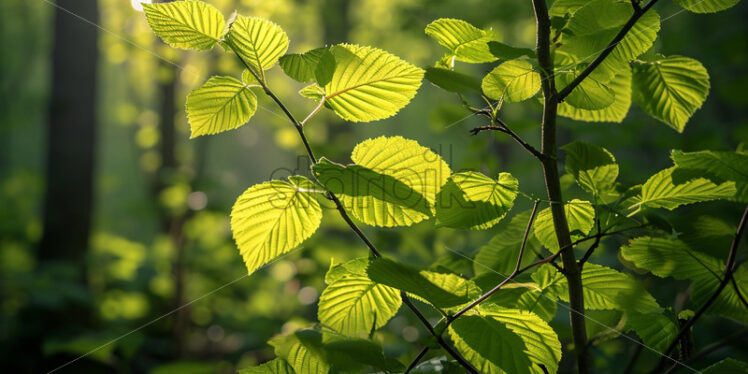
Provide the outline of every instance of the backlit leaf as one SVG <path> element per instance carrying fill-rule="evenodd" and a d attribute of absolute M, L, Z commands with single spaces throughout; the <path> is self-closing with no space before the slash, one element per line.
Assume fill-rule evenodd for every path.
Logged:
<path fill-rule="evenodd" d="M 676 56 L 671 56 L 648 62 L 642 62 L 638 61 L 633 64 L 633 100 L 648 114 L 678 131 L 682 133 L 687 122 L 697 109 L 701 107 L 707 96 L 710 86 L 708 73 L 701 63 L 691 58 Z"/>
<path fill-rule="evenodd" d="M 186 101 L 186 109 L 191 131 L 191 138 L 203 135 L 215 134 L 237 128 L 247 123 L 257 109 L 257 99 L 255 95 L 246 84 L 232 77 L 220 76 L 214 76 L 200 87 L 189 94 Z"/>
<path fill-rule="evenodd" d="M 682 205 L 719 199 L 725 199 L 734 197 L 736 192 L 735 183 L 731 181 L 722 183 L 718 185 L 704 178 L 696 178 L 682 183 L 676 184 L 673 178 L 673 173 L 676 169 L 674 166 L 657 173 L 648 179 L 641 188 L 641 200 L 629 208 L 638 211 L 641 207 L 660 208 L 672 210 Z"/>
<path fill-rule="evenodd" d="M 560 148 L 566 152 L 566 158 L 565 167 L 566 171 L 574 176 L 577 182 L 582 188 L 599 196 L 604 190 L 612 186 L 619 173 L 619 168 L 615 161 L 614 156 L 607 150 L 599 146 L 579 141 L 575 141 Z"/>
<path fill-rule="evenodd" d="M 436 212 L 437 226 L 467 229 L 487 229 L 493 226 L 503 218 L 513 206 L 519 187 L 519 182 L 509 173 L 500 173 L 497 181 L 477 172 L 454 173 L 441 190 L 437 197 Z"/>
<path fill-rule="evenodd" d="M 165 3 L 143 3 L 142 6 L 150 27 L 156 34 L 168 44 L 173 47 L 185 49 L 210 50 L 221 38 L 226 23 L 223 16 L 218 9 L 202 1 L 185 0 Z"/>
<path fill-rule="evenodd" d="M 289 177 L 288 182 L 275 180 L 250 187 L 237 200 L 232 209 L 231 216 L 231 226 L 234 237 L 250 274 L 263 265 L 288 252 L 308 238 L 315 232 L 321 222 L 322 210 L 314 195 L 315 185 L 307 179 L 299 176 Z"/>
<path fill-rule="evenodd" d="M 582 238 L 579 234 L 574 234 L 575 230 L 584 235 L 588 234 L 594 225 L 594 217 L 595 213 L 593 205 L 589 202 L 575 199 L 564 205 L 567 220 L 570 232 L 572 232 L 572 241 Z M 558 250 L 559 248 L 553 221 L 551 209 L 547 208 L 538 213 L 534 226 L 533 225 L 535 235 L 540 242 L 547 248 L 553 251 Z"/>
<path fill-rule="evenodd" d="M 236 49 L 236 53 L 260 76 L 265 76 L 263 71 L 272 67 L 287 50 L 289 45 L 289 41 L 285 32 L 276 24 L 268 20 L 256 17 L 247 17 L 239 15 L 231 25 L 228 32 L 225 37 L 225 42 L 232 46 Z"/>
<path fill-rule="evenodd" d="M 484 78 L 481 85 L 483 91 L 486 96 L 495 100 L 503 100 L 507 102 L 519 102 L 533 97 L 540 89 L 541 78 L 539 73 L 535 72 L 531 63 L 523 60 L 511 60 L 503 63 L 496 67 L 487 75 Z"/>
<path fill-rule="evenodd" d="M 490 51 L 488 42 L 496 40 L 496 36 L 492 32 L 479 29 L 465 21 L 457 19 L 443 18 L 434 21 L 425 27 L 425 33 L 435 39 L 438 43 L 447 48 L 452 56 L 455 56 L 456 60 L 471 63 L 478 63 L 491 62 L 498 59 Z"/>

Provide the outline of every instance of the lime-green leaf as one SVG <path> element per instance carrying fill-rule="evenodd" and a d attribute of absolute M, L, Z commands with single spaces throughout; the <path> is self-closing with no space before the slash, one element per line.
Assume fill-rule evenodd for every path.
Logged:
<path fill-rule="evenodd" d="M 664 313 L 648 313 L 626 312 L 625 331 L 635 331 L 645 344 L 661 352 L 665 351 L 675 338 L 678 332 L 678 326 L 675 321 Z"/>
<path fill-rule="evenodd" d="M 567 95 L 564 102 L 575 108 L 589 110 L 600 110 L 611 106 L 615 100 L 615 93 L 611 88 L 590 76 L 588 76 Z M 557 87 L 562 88 L 568 86 L 575 78 L 578 74 L 570 72 L 558 72 L 555 77 Z"/>
<path fill-rule="evenodd" d="M 392 116 L 409 103 L 420 86 L 424 71 L 385 51 L 371 47 L 346 44 L 340 44 L 330 48 L 335 60 L 335 68 L 330 81 L 323 86 L 325 94 L 326 104 L 339 116 L 345 120 L 356 122 L 365 122 L 383 119 Z"/>
<path fill-rule="evenodd" d="M 575 199 L 564 205 L 567 220 L 569 229 L 572 233 L 572 240 L 576 240 L 582 237 L 573 233 L 577 231 L 581 232 L 582 236 L 588 234 L 594 225 L 594 217 L 595 213 L 593 205 L 589 202 Z M 534 224 L 534 233 L 538 240 L 547 248 L 558 251 L 559 247 L 556 235 L 551 210 L 550 208 L 546 208 L 538 214 Z"/>
<path fill-rule="evenodd" d="M 473 365 L 479 372 L 489 374 L 500 374 L 504 373 L 519 374 L 530 374 L 532 365 L 525 351 L 526 347 L 519 336 L 503 324 L 492 317 L 473 315 L 466 315 L 455 320 L 449 327 L 449 333 L 458 352 Z"/>
<path fill-rule="evenodd" d="M 577 108 L 565 102 L 560 103 L 558 107 L 558 114 L 576 120 L 592 122 L 614 122 L 619 123 L 623 121 L 627 114 L 631 105 L 632 90 L 631 86 L 632 78 L 631 68 L 627 66 L 617 71 L 619 72 L 605 85 L 611 89 L 614 94 L 614 100 L 612 104 L 602 109 L 592 110 Z"/>
<path fill-rule="evenodd" d="M 724 271 L 724 262 L 706 254 L 692 249 L 684 241 L 668 238 L 662 238 L 641 237 L 633 240 L 627 245 L 621 248 L 621 257 L 625 260 L 631 262 L 638 268 L 647 270 L 660 277 L 672 277 L 678 280 L 692 280 L 693 300 L 697 307 L 703 304 L 713 293 L 718 286 Z M 707 311 L 709 313 L 739 320 L 748 324 L 748 316 L 744 311 L 744 307 L 734 287 L 728 286 L 720 294 L 717 299 Z M 739 268 L 734 274 L 735 282 L 743 294 L 748 293 L 748 272 L 743 268 Z"/>
<path fill-rule="evenodd" d="M 274 347 L 274 351 L 276 355 L 283 358 L 293 369 L 296 374 L 313 374 L 320 373 L 325 374 L 329 372 L 331 367 L 326 358 L 321 346 L 321 339 L 318 332 L 311 330 L 301 330 L 289 335 L 273 337 L 268 343 Z"/>
<path fill-rule="evenodd" d="M 676 0 L 677 3 L 682 7 L 694 13 L 712 13 L 724 10 L 732 7 L 737 4 L 740 0 Z"/>
<path fill-rule="evenodd" d="M 553 17 L 564 17 L 568 13 L 572 14 L 587 4 L 590 0 L 555 0 L 549 9 L 549 15 Z"/>
<path fill-rule="evenodd" d="M 209 50 L 220 40 L 225 26 L 225 19 L 218 9 L 201 1 L 185 0 L 165 3 L 143 3 L 143 9 L 151 29 L 170 46 L 184 49 Z"/>
<path fill-rule="evenodd" d="M 302 88 L 299 92 L 300 96 L 316 101 L 322 100 L 325 94 L 323 89 L 315 83 Z"/>
<path fill-rule="evenodd" d="M 521 48 L 510 46 L 506 44 L 496 41 L 491 41 L 488 43 L 490 52 L 496 57 L 500 59 L 506 60 L 510 60 L 519 58 L 525 56 L 532 58 L 536 58 L 536 54 L 533 49 L 525 48 Z"/>
<path fill-rule="evenodd" d="M 538 365 L 544 365 L 550 374 L 558 371 L 558 364 L 561 359 L 562 355 L 561 345 L 555 332 L 547 323 L 534 314 L 529 312 L 512 309 L 503 308 L 496 305 L 488 304 L 480 306 L 480 312 L 485 315 L 489 316 L 504 324 L 522 339 L 526 347 L 525 352 L 534 365 L 529 369 L 533 373 L 545 373 Z"/>
<path fill-rule="evenodd" d="M 524 282 L 518 277 L 514 279 L 517 283 L 512 282 L 507 284 L 490 296 L 486 303 L 492 303 L 503 307 L 524 310 L 535 314 L 544 321 L 549 322 L 555 317 L 557 308 L 556 299 L 548 296 L 543 289 L 541 289 L 537 283 L 531 282 Z M 487 273 L 475 279 L 475 281 L 486 293 L 506 278 L 493 273 Z"/>
<path fill-rule="evenodd" d="M 331 78 L 334 71 L 335 63 L 334 57 L 327 48 L 317 48 L 301 54 L 290 54 L 280 57 L 279 63 L 283 71 L 291 78 L 302 83 L 306 83 L 314 80 L 320 85 L 324 85 L 328 83 Z"/>
<path fill-rule="evenodd" d="M 367 276 L 366 270 L 368 267 L 370 259 L 366 257 L 358 258 L 339 264 L 332 264 L 325 276 L 325 281 L 328 285 L 333 283 L 344 276 L 350 274 L 363 276 Z"/>
<path fill-rule="evenodd" d="M 516 262 L 527 225 L 531 213 L 527 211 L 514 216 L 507 225 L 503 222 L 497 226 L 497 233 L 487 244 L 480 247 L 476 253 L 473 265 L 475 273 L 479 275 L 490 272 L 496 272 L 507 277 L 515 267 Z M 526 253 L 533 253 L 540 247 L 531 230 L 530 231 L 528 239 Z M 532 260 L 532 256 L 525 256 L 525 260 Z"/>
<path fill-rule="evenodd" d="M 191 131 L 191 138 L 203 135 L 215 134 L 237 128 L 247 123 L 257 109 L 257 99 L 255 95 L 246 84 L 232 77 L 220 76 L 214 76 L 200 87 L 189 94 L 186 101 L 186 109 Z"/>
<path fill-rule="evenodd" d="M 322 324 L 334 329 L 343 334 L 349 335 L 364 334 L 383 326 L 396 314 L 401 304 L 399 292 L 395 289 L 372 281 L 369 277 L 355 274 L 349 274 L 341 277 L 329 285 L 320 296 L 318 318 Z"/>
<path fill-rule="evenodd" d="M 704 374 L 745 374 L 748 370 L 748 364 L 731 358 L 727 358 L 715 364 L 708 367 L 701 372 Z"/>
<path fill-rule="evenodd" d="M 633 100 L 647 113 L 678 131 L 682 132 L 687 122 L 696 110 L 700 108 L 707 96 L 710 86 L 708 73 L 701 63 L 691 58 L 676 56 L 672 56 L 649 62 L 637 62 L 633 64 Z"/>
<path fill-rule="evenodd" d="M 539 365 L 545 366 L 549 373 L 556 373 L 561 355 L 561 346 L 553 329 L 544 321 L 534 314 L 524 311 L 502 308 L 487 304 L 480 307 L 482 315 L 465 315 L 455 320 L 449 327 L 449 333 L 458 351 L 482 373 L 533 373 L 542 374 L 543 371 Z"/>
<path fill-rule="evenodd" d="M 619 272 L 613 269 L 592 263 L 585 263 L 581 277 L 584 285 L 583 289 L 585 308 L 592 310 L 621 310 L 642 313 L 654 313 L 662 310 L 652 295 L 645 290 L 642 284 L 631 275 Z M 549 298 L 557 298 L 569 303 L 568 285 L 564 276 L 551 267 L 545 267 L 544 273 L 538 274 L 537 283 Z"/>
<path fill-rule="evenodd" d="M 465 304 L 480 296 L 481 290 L 472 282 L 453 274 L 446 274 L 414 269 L 387 259 L 375 259 L 368 265 L 367 273 L 371 279 L 378 283 L 399 289 L 418 296 L 435 306 L 439 308 L 448 308 Z"/>
<path fill-rule="evenodd" d="M 436 210 L 437 226 L 477 230 L 491 228 L 503 218 L 513 206 L 519 187 L 519 182 L 509 173 L 501 172 L 497 181 L 477 172 L 454 173 L 441 190 L 437 198 Z"/>
<path fill-rule="evenodd" d="M 540 89 L 541 78 L 539 73 L 535 72 L 531 63 L 523 60 L 511 60 L 503 63 L 498 66 L 485 76 L 481 85 L 483 91 L 486 96 L 495 100 L 503 100 L 507 102 L 519 102 L 533 97 Z"/>
<path fill-rule="evenodd" d="M 314 167 L 314 171 L 321 183 L 338 196 L 346 209 L 356 218 L 370 225 L 389 227 L 396 226 L 408 226 L 433 216 L 437 193 L 447 181 L 450 173 L 449 167 L 438 155 L 415 141 L 396 136 L 394 137 L 381 137 L 364 141 L 356 146 L 351 157 L 356 165 L 344 166 L 321 160 Z"/>
<path fill-rule="evenodd" d="M 295 372 L 291 366 L 284 359 L 280 358 L 276 358 L 263 364 L 253 367 L 239 370 L 237 374 L 295 374 Z"/>
<path fill-rule="evenodd" d="M 289 41 L 285 32 L 276 24 L 268 20 L 256 17 L 251 17 L 237 16 L 225 37 L 225 41 L 234 48 L 236 53 L 259 75 L 264 75 L 263 71 L 272 67 L 287 50 L 289 45 Z"/>
<path fill-rule="evenodd" d="M 735 198 L 739 201 L 744 202 L 748 202 L 748 155 L 735 152 L 701 151 L 697 152 L 683 152 L 675 149 L 671 154 L 672 159 L 677 168 L 675 173 L 681 170 L 692 171 L 700 174 L 714 182 L 731 181 L 735 181 L 737 192 Z"/>
<path fill-rule="evenodd" d="M 633 15 L 634 11 L 630 3 L 616 0 L 592 0 L 575 12 L 569 21 L 567 25 L 560 50 L 570 53 L 588 63 L 601 53 Z M 612 53 L 614 57 L 629 61 L 637 57 L 649 49 L 657 37 L 657 33 L 660 28 L 660 17 L 654 10 L 650 9 L 640 17 L 626 36 L 614 49 Z"/>
<path fill-rule="evenodd" d="M 460 93 L 471 92 L 480 92 L 480 82 L 475 78 L 469 75 L 460 73 L 446 69 L 434 67 L 430 67 L 426 69 L 425 78 L 435 85 L 447 91 Z"/>
<path fill-rule="evenodd" d="M 450 53 L 456 60 L 471 63 L 478 63 L 491 62 L 498 59 L 491 53 L 487 43 L 496 39 L 496 37 L 492 32 L 479 29 L 465 21 L 457 19 L 442 18 L 434 21 L 425 27 L 425 33 L 433 38 L 440 44 L 449 49 Z"/>
<path fill-rule="evenodd" d="M 250 274 L 263 265 L 294 248 L 312 235 L 321 223 L 322 210 L 313 193 L 315 187 L 308 179 L 298 176 L 293 176 L 287 181 L 270 181 L 249 188 L 237 200 L 232 209 L 231 216 L 232 232 Z"/>
<path fill-rule="evenodd" d="M 580 186 L 586 190 L 598 196 L 600 195 L 602 191 L 611 187 L 618 175 L 619 169 L 614 157 L 610 152 L 599 146 L 579 141 L 576 141 L 561 147 L 566 153 L 565 168 L 567 172 L 573 175 Z"/>
<path fill-rule="evenodd" d="M 674 183 L 673 173 L 676 169 L 674 166 L 657 173 L 648 179 L 641 188 L 641 198 L 639 202 L 631 206 L 630 209 L 640 209 L 641 207 L 660 208 L 672 210 L 682 205 L 713 200 L 731 198 L 735 196 L 736 192 L 735 183 L 731 181 L 725 182 L 718 185 L 704 178 L 697 178 L 678 184 Z"/>

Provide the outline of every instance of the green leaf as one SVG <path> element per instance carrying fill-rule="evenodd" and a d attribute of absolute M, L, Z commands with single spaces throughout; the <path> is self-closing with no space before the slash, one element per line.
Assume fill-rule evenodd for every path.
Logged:
<path fill-rule="evenodd" d="M 592 61 L 599 53 L 603 51 L 633 14 L 634 10 L 630 3 L 616 0 L 592 0 L 575 12 L 569 21 L 567 25 L 560 50 L 570 53 L 588 63 Z M 654 10 L 650 9 L 637 21 L 623 40 L 612 51 L 611 56 L 627 61 L 634 59 L 649 49 L 657 37 L 657 33 L 660 28 L 660 17 Z"/>
<path fill-rule="evenodd" d="M 319 101 L 323 99 L 325 94 L 323 89 L 315 83 L 302 88 L 299 92 L 301 96 L 315 101 Z"/>
<path fill-rule="evenodd" d="M 552 17 L 564 17 L 568 13 L 572 14 L 584 6 L 589 3 L 589 0 L 555 0 L 549 9 L 549 15 Z"/>
<path fill-rule="evenodd" d="M 239 15 L 230 26 L 228 32 L 225 37 L 225 42 L 234 48 L 236 53 L 260 76 L 264 78 L 264 71 L 272 67 L 287 50 L 289 45 L 289 41 L 285 32 L 276 24 L 268 20 L 256 17 L 245 17 Z"/>
<path fill-rule="evenodd" d="M 735 198 L 741 202 L 748 202 L 748 155 L 742 154 L 735 152 L 722 152 L 709 150 L 696 152 L 686 152 L 675 150 L 671 152 L 671 158 L 678 169 L 673 173 L 683 170 L 697 172 L 714 182 L 735 181 L 737 192 Z"/>
<path fill-rule="evenodd" d="M 490 272 L 495 272 L 505 276 L 509 275 L 514 269 L 524 235 L 530 215 L 530 211 L 526 211 L 515 216 L 510 220 L 508 224 L 500 224 L 495 234 L 487 244 L 480 247 L 477 252 L 474 259 L 473 266 L 476 276 Z M 533 253 L 540 247 L 531 230 L 528 239 L 526 253 Z M 532 259 L 532 256 L 526 255 L 525 259 Z"/>
<path fill-rule="evenodd" d="M 654 298 L 637 279 L 632 276 L 601 265 L 586 263 L 583 268 L 582 277 L 585 308 L 595 310 L 625 310 L 643 313 L 659 312 L 661 308 Z M 568 292 L 560 292 L 559 298 L 569 303 Z"/>
<path fill-rule="evenodd" d="M 340 44 L 330 48 L 336 64 L 330 81 L 324 87 L 326 104 L 339 116 L 345 120 L 356 122 L 368 122 L 391 117 L 408 104 L 420 86 L 424 71 L 385 51 L 371 47 L 348 44 Z"/>
<path fill-rule="evenodd" d="M 501 172 L 496 181 L 478 172 L 454 173 L 441 190 L 437 197 L 438 201 L 436 208 L 436 226 L 478 230 L 491 228 L 503 218 L 513 206 L 518 190 L 519 182 L 509 173 Z"/>
<path fill-rule="evenodd" d="M 318 48 L 306 52 L 302 54 L 288 54 L 280 57 L 279 63 L 283 71 L 290 77 L 298 82 L 305 83 L 315 80 L 318 84 L 323 85 L 327 84 L 330 80 L 335 67 L 335 59 L 331 52 L 326 48 Z"/>
<path fill-rule="evenodd" d="M 591 310 L 620 310 L 641 313 L 656 313 L 662 310 L 652 295 L 647 292 L 639 281 L 632 276 L 607 267 L 591 263 L 585 263 L 583 269 L 581 277 L 584 285 L 583 291 L 585 308 Z M 551 267 L 545 267 L 544 273 L 538 274 L 537 283 L 548 297 L 560 299 L 565 302 L 569 302 L 568 285 L 564 276 Z"/>
<path fill-rule="evenodd" d="M 519 336 L 503 324 L 490 316 L 465 315 L 455 320 L 449 327 L 449 333 L 458 352 L 476 368 L 479 372 L 489 374 L 510 373 L 515 374 L 529 374 L 532 365 L 525 351 L 526 347 Z"/>
<path fill-rule="evenodd" d="M 502 308 L 487 304 L 481 311 L 482 315 L 465 315 L 455 320 L 449 327 L 449 333 L 458 351 L 482 373 L 533 373 L 542 374 L 543 372 L 539 365 L 544 365 L 549 373 L 556 373 L 561 355 L 561 346 L 553 329 L 544 321 L 534 314 L 524 311 Z"/>
<path fill-rule="evenodd" d="M 322 210 L 314 195 L 315 185 L 306 178 L 299 176 L 291 176 L 288 181 L 270 181 L 249 188 L 237 200 L 232 209 L 231 216 L 231 226 L 234 237 L 250 274 L 263 265 L 294 248 L 312 235 L 318 229 L 322 216 Z"/>
<path fill-rule="evenodd" d="M 274 347 L 274 351 L 276 355 L 283 358 L 294 370 L 295 374 L 305 374 L 328 373 L 331 367 L 326 358 L 321 346 L 321 338 L 318 332 L 311 330 L 301 330 L 289 335 L 273 337 L 268 343 Z"/>
<path fill-rule="evenodd" d="M 740 0 L 676 0 L 677 3 L 682 7 L 694 13 L 712 13 L 724 10 L 732 7 L 737 4 Z"/>
<path fill-rule="evenodd" d="M 425 78 L 435 85 L 447 91 L 460 93 L 471 92 L 480 92 L 481 90 L 479 81 L 470 75 L 460 73 L 446 69 L 434 67 L 430 67 L 426 69 Z"/>
<path fill-rule="evenodd" d="M 481 295 L 481 290 L 472 282 L 453 274 L 446 274 L 414 269 L 387 259 L 375 259 L 369 265 L 367 271 L 368 276 L 374 281 L 418 296 L 438 308 L 448 308 L 466 304 Z"/>
<path fill-rule="evenodd" d="M 507 102 L 519 102 L 533 97 L 540 89 L 541 78 L 539 73 L 535 72 L 531 63 L 523 60 L 511 60 L 503 63 L 498 66 L 485 76 L 481 85 L 483 91 L 486 96 L 495 100 L 503 100 Z"/>
<path fill-rule="evenodd" d="M 611 88 L 590 76 L 588 76 L 567 95 L 564 102 L 575 108 L 589 110 L 600 110 L 611 106 L 615 101 L 615 93 Z M 555 77 L 557 87 L 563 88 L 569 85 L 576 77 L 578 73 L 566 72 L 558 72 Z"/>
<path fill-rule="evenodd" d="M 344 166 L 332 163 L 324 159 L 313 167 L 314 172 L 320 182 L 330 191 L 338 195 L 345 208 L 356 218 L 367 224 L 384 227 L 401 226 L 408 226 L 433 216 L 437 193 L 447 181 L 450 173 L 448 165 L 436 154 L 429 149 L 420 145 L 415 141 L 396 136 L 394 137 L 380 137 L 364 141 L 355 147 L 351 157 L 355 165 Z"/>
<path fill-rule="evenodd" d="M 191 131 L 191 138 L 223 132 L 237 128 L 247 123 L 257 109 L 257 98 L 248 85 L 232 77 L 220 76 L 214 76 L 200 87 L 189 94 L 186 101 L 186 109 Z"/>
<path fill-rule="evenodd" d="M 533 373 L 545 373 L 538 365 L 544 365 L 549 373 L 556 373 L 558 369 L 558 364 L 562 356 L 561 344 L 554 330 L 544 321 L 534 314 L 524 311 L 504 308 L 490 304 L 480 305 L 480 312 L 485 315 L 489 316 L 504 324 L 522 339 L 526 347 L 525 352 L 534 365 L 529 369 Z"/>
<path fill-rule="evenodd" d="M 583 236 L 588 234 L 594 225 L 595 210 L 591 202 L 574 199 L 564 205 L 567 220 L 570 232 L 572 232 L 572 241 L 580 239 Z M 534 232 L 537 239 L 548 249 L 555 251 L 559 249 L 558 242 L 556 236 L 551 210 L 549 207 L 538 213 L 534 225 Z M 583 235 L 574 234 L 575 231 L 579 231 Z"/>
<path fill-rule="evenodd" d="M 566 152 L 565 170 L 574 176 L 578 184 L 584 189 L 598 196 L 601 195 L 602 191 L 608 189 L 614 184 L 619 172 L 618 164 L 616 164 L 614 156 L 604 148 L 591 144 L 579 141 L 575 141 L 560 148 Z"/>
<path fill-rule="evenodd" d="M 239 370 L 237 374 L 295 374 L 295 372 L 291 366 L 282 358 L 277 358 L 272 360 L 258 366 Z"/>
<path fill-rule="evenodd" d="M 496 41 L 488 42 L 490 52 L 496 57 L 500 59 L 506 60 L 510 60 L 519 58 L 525 56 L 531 58 L 537 58 L 535 51 L 533 49 L 525 48 L 521 48 L 510 46 L 506 44 Z"/>
<path fill-rule="evenodd" d="M 321 323 L 343 334 L 349 335 L 366 334 L 385 325 L 397 312 L 401 304 L 399 292 L 395 289 L 372 281 L 369 277 L 356 274 L 347 274 L 334 281 L 322 292 L 318 305 L 318 317 Z"/>
<path fill-rule="evenodd" d="M 650 313 L 646 314 L 633 312 L 626 312 L 625 331 L 635 331 L 644 344 L 660 352 L 664 352 L 676 337 L 678 333 L 678 326 L 675 321 L 664 313 Z"/>
<path fill-rule="evenodd" d="M 748 370 L 748 364 L 728 357 L 717 363 L 708 367 L 701 372 L 704 374 L 745 374 Z"/>
<path fill-rule="evenodd" d="M 693 296 L 693 301 L 696 306 L 700 306 L 711 296 L 718 286 L 724 271 L 724 262 L 706 254 L 692 249 L 684 241 L 668 238 L 639 237 L 633 240 L 621 248 L 621 257 L 638 268 L 647 270 L 658 277 L 672 277 L 678 280 L 692 280 Z M 712 306 L 708 309 L 707 313 L 740 320 L 744 323 L 748 323 L 748 316 L 744 312 L 744 307 L 733 287 L 729 285 L 722 292 Z M 748 292 L 748 272 L 743 268 L 739 268 L 734 274 L 736 283 L 744 295 Z"/>
<path fill-rule="evenodd" d="M 325 276 L 325 283 L 329 285 L 346 275 L 354 274 L 355 275 L 366 276 L 367 274 L 366 270 L 368 267 L 370 259 L 366 257 L 358 258 L 339 264 L 332 264 Z"/>
<path fill-rule="evenodd" d="M 558 114 L 562 116 L 581 121 L 596 122 L 614 122 L 619 123 L 623 121 L 627 114 L 631 105 L 632 87 L 631 89 L 632 75 L 631 68 L 628 67 L 618 70 L 618 72 L 606 86 L 611 89 L 614 95 L 614 100 L 612 104 L 602 109 L 590 110 L 577 108 L 565 102 L 560 103 L 558 107 Z"/>
<path fill-rule="evenodd" d="M 218 9 L 201 1 L 186 0 L 164 3 L 142 3 L 143 9 L 149 25 L 154 32 L 158 36 L 171 46 L 176 48 L 202 50 L 209 50 L 219 41 L 224 31 L 225 21 L 223 16 Z"/>
<path fill-rule="evenodd" d="M 693 59 L 679 56 L 671 56 L 662 58 L 649 62 L 637 61 L 633 66 L 633 100 L 649 115 L 673 128 L 679 132 L 683 131 L 687 122 L 694 112 L 701 107 L 707 96 L 710 86 L 708 73 L 701 63 Z"/>
<path fill-rule="evenodd" d="M 434 21 L 425 27 L 425 33 L 435 39 L 438 43 L 447 48 L 452 56 L 459 61 L 471 63 L 483 63 L 498 60 L 491 52 L 487 43 L 496 40 L 496 36 L 492 32 L 479 29 L 465 21 L 457 19 L 443 18 Z"/>
<path fill-rule="evenodd" d="M 533 313 L 542 319 L 547 322 L 551 321 L 554 317 L 556 313 L 556 299 L 548 296 L 545 291 L 540 285 L 533 281 L 530 274 L 525 273 L 518 276 L 490 296 L 483 304 L 491 303 L 507 308 L 523 310 Z M 503 281 L 506 277 L 495 273 L 485 273 L 473 279 L 475 282 L 485 293 L 492 289 L 498 284 Z M 532 260 L 531 255 L 527 257 Z"/>
<path fill-rule="evenodd" d="M 671 210 L 683 205 L 720 199 L 725 199 L 734 197 L 736 192 L 735 183 L 731 181 L 717 185 L 704 178 L 696 178 L 680 184 L 675 184 L 672 173 L 676 170 L 675 166 L 661 171 L 652 176 L 643 185 L 641 191 L 641 198 L 639 202 L 631 206 L 629 209 L 636 209 L 634 213 L 639 211 L 641 207 L 658 208 L 663 208 Z"/>

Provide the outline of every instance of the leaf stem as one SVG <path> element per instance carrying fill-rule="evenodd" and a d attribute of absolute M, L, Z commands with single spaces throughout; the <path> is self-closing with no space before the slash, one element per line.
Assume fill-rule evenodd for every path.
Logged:
<path fill-rule="evenodd" d="M 710 297 L 698 310 L 691 319 L 684 324 L 675 338 L 665 351 L 662 358 L 652 373 L 657 373 L 664 366 L 667 359 L 670 359 L 668 355 L 673 351 L 682 337 L 687 334 L 697 321 L 715 301 L 733 277 L 735 269 L 735 262 L 737 250 L 748 218 L 748 205 L 747 205 L 734 235 L 732 243 L 727 258 L 723 277 L 717 288 Z M 673 366 L 682 365 L 677 360 Z"/>

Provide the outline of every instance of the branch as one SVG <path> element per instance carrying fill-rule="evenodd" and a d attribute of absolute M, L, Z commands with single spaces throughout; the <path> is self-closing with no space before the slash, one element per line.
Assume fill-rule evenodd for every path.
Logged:
<path fill-rule="evenodd" d="M 473 308 L 478 305 L 497 291 L 507 283 L 521 273 L 520 268 L 526 245 L 533 222 L 537 212 L 539 201 L 535 201 L 523 238 L 515 267 L 512 273 L 496 286 L 465 307 L 460 310 L 454 315 L 448 318 L 447 323 L 447 327 L 452 322 Z M 539 263 L 546 260 L 541 260 L 523 269 L 522 272 Z"/>
<path fill-rule="evenodd" d="M 597 228 L 597 232 L 595 236 L 595 242 L 591 245 L 583 256 L 579 261 L 580 270 L 599 245 L 603 234 L 601 230 L 601 224 L 599 219 L 596 219 Z"/>
<path fill-rule="evenodd" d="M 623 39 L 626 35 L 633 27 L 640 17 L 644 15 L 658 0 L 651 0 L 642 8 L 637 0 L 631 0 L 634 9 L 634 13 L 614 38 L 593 61 L 584 69 L 580 75 L 576 77 L 573 81 L 559 92 L 557 98 L 559 102 L 563 101 L 571 92 L 575 88 L 601 64 L 606 58 Z"/>
<path fill-rule="evenodd" d="M 425 346 L 418 354 L 407 368 L 403 374 L 407 374 L 417 366 L 420 361 L 425 355 L 429 350 L 429 346 Z"/>
<path fill-rule="evenodd" d="M 545 156 L 539 151 L 520 137 L 513 131 L 498 117 L 491 118 L 491 121 L 499 124 L 499 126 L 491 126 L 493 125 L 478 127 L 470 130 L 471 135 L 476 135 L 483 131 L 493 130 L 501 132 L 507 134 L 511 137 L 531 154 L 538 159 L 542 161 Z"/>
<path fill-rule="evenodd" d="M 682 337 L 687 334 L 696 322 L 716 300 L 723 290 L 733 277 L 735 260 L 737 251 L 748 217 L 748 205 L 746 208 L 734 235 L 730 250 L 727 258 L 724 272 L 725 274 L 718 287 L 711 296 L 699 309 L 692 318 L 687 321 L 680 330 L 677 336 L 664 352 L 662 358 L 657 366 L 651 373 L 659 372 L 660 368 L 665 364 L 666 359 L 672 359 L 668 357 Z M 682 363 L 676 361 L 674 366 L 678 365 L 682 365 Z"/>
<path fill-rule="evenodd" d="M 260 78 L 249 65 L 236 51 L 235 47 L 228 42 L 227 44 L 242 63 L 260 84 L 264 91 L 282 110 L 297 130 L 312 163 L 316 164 L 317 160 L 303 131 L 303 124 L 297 121 L 280 99 L 272 92 L 263 79 Z M 434 331 L 432 326 L 412 303 L 405 293 L 401 291 L 401 299 L 416 315 L 419 319 L 435 338 L 442 347 L 470 373 L 479 373 L 474 367 L 457 353 L 439 336 Z M 351 220 L 337 196 L 331 192 L 327 191 L 329 198 L 334 202 L 339 213 L 349 226 L 356 234 L 367 246 L 375 258 L 382 258 L 381 254 L 355 223 Z M 321 108 L 321 104 L 305 119 L 304 123 L 316 113 Z"/>

